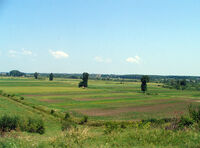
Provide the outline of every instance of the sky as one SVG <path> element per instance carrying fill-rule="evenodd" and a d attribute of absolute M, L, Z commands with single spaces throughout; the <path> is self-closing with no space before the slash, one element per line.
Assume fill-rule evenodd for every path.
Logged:
<path fill-rule="evenodd" d="M 131 74 L 176 75 L 188 75 L 199 76 L 200 74 L 200 11 L 200 0 L 102 0 L 0 0 L 0 72 L 6 72 L 15 69 L 25 72 L 80 73 L 84 72 L 104 74 Z"/>

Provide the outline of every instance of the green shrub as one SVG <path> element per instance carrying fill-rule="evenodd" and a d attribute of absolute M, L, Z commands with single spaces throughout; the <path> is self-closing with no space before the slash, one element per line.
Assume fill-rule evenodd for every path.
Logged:
<path fill-rule="evenodd" d="M 35 133 L 44 134 L 45 130 L 44 126 L 44 122 L 42 120 L 38 119 L 29 118 L 28 121 L 27 125 L 24 125 L 27 127 L 24 127 L 20 128 L 24 131 L 31 132 L 31 133 Z"/>
<path fill-rule="evenodd" d="M 20 100 L 24 100 L 24 97 L 20 97 Z"/>
<path fill-rule="evenodd" d="M 171 118 L 167 118 L 159 119 L 152 118 L 150 119 L 142 120 L 142 123 L 146 123 L 149 122 L 155 125 L 160 125 L 171 122 L 173 120 Z"/>
<path fill-rule="evenodd" d="M 192 127 L 192 125 L 200 125 L 200 106 L 196 107 L 191 105 L 189 105 L 188 110 L 189 116 L 181 116 L 180 120 L 179 118 L 174 118 L 169 126 L 166 127 L 166 129 L 176 130 L 180 129 L 189 128 L 187 127 Z"/>
<path fill-rule="evenodd" d="M 170 125 L 166 126 L 165 129 L 170 130 L 180 130 L 191 127 L 194 123 L 194 120 L 187 116 L 181 116 L 181 118 L 180 119 L 176 118 L 174 118 Z"/>
<path fill-rule="evenodd" d="M 16 94 L 11 94 L 11 97 L 14 97 L 15 95 Z"/>
<path fill-rule="evenodd" d="M 55 110 L 52 109 L 50 113 L 53 114 L 55 113 Z"/>
<path fill-rule="evenodd" d="M 192 118 L 186 116 L 182 116 L 178 124 L 178 128 L 184 129 L 182 128 L 186 127 L 190 127 L 189 126 L 194 124 L 194 120 L 190 119 Z"/>
<path fill-rule="evenodd" d="M 2 93 L 2 96 L 7 97 L 7 94 L 6 93 Z"/>
<path fill-rule="evenodd" d="M 88 116 L 85 116 L 83 117 L 85 124 L 88 120 Z"/>
<path fill-rule="evenodd" d="M 80 122 L 81 125 L 88 122 L 88 116 L 83 116 L 83 117 Z"/>
<path fill-rule="evenodd" d="M 16 130 L 17 127 L 18 129 L 19 125 L 19 118 L 15 116 L 13 116 L 3 115 L 0 119 L 0 131 L 3 132 L 10 132 L 12 130 Z"/>
<path fill-rule="evenodd" d="M 0 95 L 4 94 L 3 93 L 2 89 L 1 91 L 0 89 Z"/>
<path fill-rule="evenodd" d="M 70 114 L 68 112 L 67 114 L 66 112 L 65 117 L 66 120 L 70 118 Z"/>
<path fill-rule="evenodd" d="M 196 107 L 195 107 L 191 105 L 189 105 L 188 109 L 189 115 L 195 122 L 199 122 L 200 120 L 200 106 Z"/>
<path fill-rule="evenodd" d="M 118 129 L 118 124 L 116 123 L 108 122 L 105 124 L 105 128 L 104 132 L 105 134 L 109 134 L 113 132 L 113 131 Z"/>
<path fill-rule="evenodd" d="M 127 128 L 126 127 L 126 125 L 123 121 L 123 123 L 121 123 L 120 127 L 123 129 Z"/>
<path fill-rule="evenodd" d="M 158 95 L 158 93 L 153 93 L 147 92 L 146 95 Z"/>
<path fill-rule="evenodd" d="M 76 127 L 76 124 L 73 122 L 69 120 L 66 121 L 65 119 L 63 122 L 62 120 L 62 124 L 61 127 L 62 131 L 71 129 L 72 127 Z"/>

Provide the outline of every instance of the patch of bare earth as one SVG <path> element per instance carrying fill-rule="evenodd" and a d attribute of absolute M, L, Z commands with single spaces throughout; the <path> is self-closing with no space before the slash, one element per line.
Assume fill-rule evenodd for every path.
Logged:
<path fill-rule="evenodd" d="M 198 102 L 200 103 L 200 102 L 199 98 L 198 100 L 195 98 L 175 98 L 178 100 L 179 99 L 185 101 L 189 103 L 193 103 Z"/>
<path fill-rule="evenodd" d="M 63 102 L 63 100 L 59 100 L 57 99 L 53 100 L 47 99 L 41 99 L 43 100 L 39 100 L 43 102 L 54 103 L 58 103 Z"/>
<path fill-rule="evenodd" d="M 184 102 L 177 102 L 179 103 L 162 104 L 151 105 L 145 106 L 134 106 L 124 107 L 113 109 L 97 109 L 99 108 L 93 109 L 88 109 L 76 110 L 77 112 L 90 116 L 112 116 L 123 113 L 132 112 L 159 112 L 163 110 L 163 111 L 169 108 L 172 108 L 177 106 L 178 105 L 185 105 L 188 103 Z"/>
<path fill-rule="evenodd" d="M 45 96 L 43 97 L 48 96 L 67 96 L 67 94 L 30 94 L 28 95 L 22 95 L 25 97 L 42 97 Z"/>
<path fill-rule="evenodd" d="M 118 97 L 110 97 L 96 98 L 73 98 L 73 100 L 80 101 L 92 101 L 105 100 L 112 100 L 125 98 L 122 96 Z"/>

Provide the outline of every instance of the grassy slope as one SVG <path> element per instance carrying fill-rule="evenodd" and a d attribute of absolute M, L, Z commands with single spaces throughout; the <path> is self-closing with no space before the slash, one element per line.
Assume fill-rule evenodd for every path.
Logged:
<path fill-rule="evenodd" d="M 53 135 L 54 134 L 59 134 L 61 133 L 60 129 L 60 125 L 59 121 L 55 118 L 49 115 L 43 113 L 30 107 L 24 105 L 14 101 L 6 97 L 2 97 L 1 95 L 0 100 L 0 111 L 1 115 L 6 114 L 11 115 L 15 115 L 25 118 L 31 117 L 36 119 L 38 118 L 44 120 L 45 126 L 45 133 L 44 135 L 34 134 L 20 133 L 13 133 L 13 136 L 18 139 L 24 139 L 28 140 L 23 144 L 28 144 L 28 141 L 32 142 L 32 144 L 40 142 L 45 140 L 46 138 L 44 137 L 48 137 Z M 15 140 L 11 137 L 12 138 L 7 138 L 6 137 L 6 141 L 4 141 L 5 139 L 1 139 L 0 141 L 2 141 L 6 142 L 8 140 L 14 141 Z M 6 135 L 9 137 L 10 135 Z M 13 142 L 15 143 L 17 141 Z M 24 142 L 22 141 L 21 141 L 22 143 Z"/>

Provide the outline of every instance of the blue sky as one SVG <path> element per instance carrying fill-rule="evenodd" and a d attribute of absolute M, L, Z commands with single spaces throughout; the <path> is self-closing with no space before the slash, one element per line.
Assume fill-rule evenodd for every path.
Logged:
<path fill-rule="evenodd" d="M 0 0 L 0 63 L 1 61 L 0 71 L 9 71 L 13 69 L 18 69 L 25 72 L 51 72 L 80 73 L 86 71 L 90 73 L 134 74 L 151 74 L 174 75 L 199 75 L 200 73 L 200 10 L 200 0 L 97 0 Z"/>

